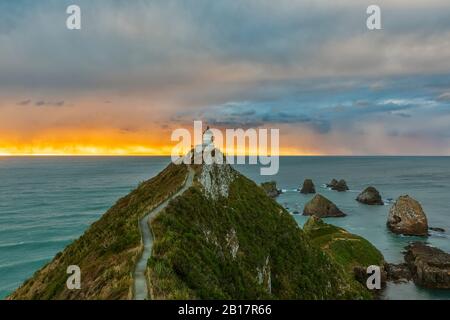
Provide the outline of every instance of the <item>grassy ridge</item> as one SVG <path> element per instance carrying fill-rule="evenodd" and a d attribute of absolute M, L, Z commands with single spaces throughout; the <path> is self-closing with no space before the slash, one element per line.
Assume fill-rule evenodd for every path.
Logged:
<path fill-rule="evenodd" d="M 357 266 L 366 269 L 369 265 L 384 266 L 384 258 L 378 249 L 365 239 L 357 235 L 352 234 L 343 229 L 325 222 L 319 218 L 313 216 L 304 224 L 304 230 L 306 234 L 311 240 L 313 244 L 325 252 L 340 265 L 343 266 L 349 278 L 354 278 L 354 270 Z"/>
<path fill-rule="evenodd" d="M 183 185 L 188 170 L 185 165 L 176 166 L 171 164 L 157 176 L 139 185 L 134 191 L 122 198 L 82 235 L 62 252 L 58 253 L 53 260 L 37 272 L 9 297 L 9 299 L 131 299 L 132 280 L 131 275 L 138 257 L 142 249 L 138 220 Z M 67 275 L 66 270 L 69 265 L 78 265 L 81 269 L 81 290 L 67 290 L 66 285 Z"/>
<path fill-rule="evenodd" d="M 148 273 L 152 298 L 161 299 L 369 299 L 373 297 L 351 275 L 350 269 L 357 264 L 375 264 L 380 258 L 369 243 L 362 238 L 348 234 L 345 230 L 316 221 L 307 223 L 303 232 L 289 213 L 253 182 L 233 170 L 233 175 L 223 175 L 219 167 L 207 171 L 201 166 L 195 166 L 196 176 L 193 186 L 180 196 L 171 201 L 164 211 L 151 224 L 155 239 L 152 256 L 148 262 Z M 185 165 L 176 166 L 171 164 L 157 176 L 141 184 L 128 195 L 121 199 L 81 236 L 11 295 L 9 299 L 132 299 L 132 273 L 142 248 L 138 220 L 182 187 L 188 172 Z M 82 290 L 66 290 L 66 270 L 69 265 L 78 265 L 82 272 Z M 201 180 L 213 190 L 226 190 L 226 197 L 206 192 Z M 360 250 L 368 250 L 363 256 Z M 345 236 L 346 242 L 340 240 Z"/>
<path fill-rule="evenodd" d="M 313 243 L 328 253 L 340 264 L 344 266 L 347 271 L 352 272 L 354 267 L 360 266 L 365 267 L 372 265 L 377 265 L 382 266 L 384 262 L 383 255 L 369 241 L 357 235 L 352 234 L 341 228 L 324 222 L 320 218 L 312 217 L 305 223 L 304 230 Z"/>
<path fill-rule="evenodd" d="M 202 187 L 197 183 L 181 196 L 173 200 L 161 215 L 153 221 L 152 228 L 156 237 L 153 254 L 148 263 L 148 271 L 152 298 L 157 299 L 363 299 L 372 297 L 353 279 L 349 278 L 343 268 L 325 253 L 312 244 L 290 215 L 254 183 L 238 174 L 229 189 L 228 198 L 210 199 L 202 191 Z"/>

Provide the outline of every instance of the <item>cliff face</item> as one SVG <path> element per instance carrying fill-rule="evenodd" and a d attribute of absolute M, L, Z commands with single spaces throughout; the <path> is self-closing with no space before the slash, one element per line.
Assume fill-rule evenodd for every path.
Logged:
<path fill-rule="evenodd" d="M 195 171 L 194 183 L 187 191 L 172 200 L 151 224 L 154 240 L 152 257 L 148 261 L 148 276 L 151 299 L 220 299 L 257 299 L 264 298 L 287 299 L 353 299 L 370 298 L 365 289 L 349 278 L 343 267 L 318 247 L 313 245 L 289 213 L 265 194 L 264 190 L 240 174 L 228 165 L 197 165 L 192 167 Z M 170 165 L 153 179 L 143 183 L 135 190 L 120 200 L 97 222 L 88 229 L 83 236 L 70 245 L 11 295 L 9 299 L 132 299 L 132 274 L 138 257 L 142 249 L 138 220 L 182 187 L 188 172 L 186 165 Z M 82 272 L 82 290 L 70 290 L 66 289 L 67 269 L 68 265 L 79 265 Z"/>

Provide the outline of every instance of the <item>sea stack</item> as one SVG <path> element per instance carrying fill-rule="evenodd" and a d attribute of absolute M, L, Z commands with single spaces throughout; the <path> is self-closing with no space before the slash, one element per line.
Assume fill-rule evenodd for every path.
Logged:
<path fill-rule="evenodd" d="M 335 179 L 332 179 L 331 182 L 326 185 L 328 188 L 332 188 L 333 189 L 338 183 L 339 182 Z"/>
<path fill-rule="evenodd" d="M 349 189 L 345 180 L 341 179 L 334 188 L 331 188 L 334 190 L 340 192 L 348 191 Z"/>
<path fill-rule="evenodd" d="M 300 193 L 307 194 L 312 194 L 316 193 L 315 187 L 313 181 L 310 179 L 305 179 L 303 185 L 302 190 L 301 188 Z"/>
<path fill-rule="evenodd" d="M 320 218 L 329 217 L 342 217 L 346 216 L 335 204 L 326 198 L 319 194 L 316 194 L 313 199 L 306 204 L 304 208 L 303 215 L 309 216 L 313 215 Z"/>
<path fill-rule="evenodd" d="M 364 191 L 360 193 L 356 199 L 359 202 L 369 205 L 383 205 L 384 203 L 382 200 L 381 196 L 377 189 L 371 186 L 368 186 Z"/>
<path fill-rule="evenodd" d="M 394 233 L 415 236 L 428 236 L 428 223 L 427 218 L 419 202 L 407 195 L 399 197 L 390 210 L 387 223 L 387 227 Z"/>
<path fill-rule="evenodd" d="M 340 192 L 348 191 L 349 189 L 345 180 L 343 179 L 342 179 L 338 181 L 336 179 L 332 179 L 332 180 L 328 185 L 327 183 L 327 187 L 332 189 L 333 190 Z"/>

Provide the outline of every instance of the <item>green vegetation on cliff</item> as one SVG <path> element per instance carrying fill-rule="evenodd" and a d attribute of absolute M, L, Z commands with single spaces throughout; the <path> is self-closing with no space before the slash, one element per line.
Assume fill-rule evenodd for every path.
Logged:
<path fill-rule="evenodd" d="M 384 266 L 384 257 L 369 241 L 357 235 L 352 234 L 345 230 L 336 226 L 326 223 L 318 217 L 311 216 L 305 224 L 303 229 L 307 236 L 311 239 L 312 243 L 330 255 L 339 265 L 343 266 L 350 278 L 354 278 L 354 269 L 361 266 L 364 270 L 371 265 Z"/>
<path fill-rule="evenodd" d="M 167 195 L 175 192 L 183 185 L 188 169 L 184 166 L 169 165 L 166 169 L 152 179 L 142 183 L 128 195 L 122 198 L 96 222 L 78 239 L 71 244 L 62 252 L 57 254 L 53 260 L 37 272 L 9 297 L 9 299 L 131 299 L 133 281 L 131 275 L 138 257 L 142 249 L 138 220 L 154 207 L 167 198 Z M 67 276 L 66 271 L 69 265 L 78 265 L 81 269 L 81 290 L 67 290 L 66 285 Z"/>
<path fill-rule="evenodd" d="M 227 166 L 212 168 L 200 165 L 197 169 L 197 180 L 193 187 L 172 202 L 153 222 L 151 226 L 156 238 L 153 249 L 153 255 L 148 262 L 151 297 L 155 299 L 361 299 L 372 297 L 353 279 L 349 279 L 344 269 L 320 249 L 313 245 L 298 226 L 292 216 L 276 202 L 267 196 L 262 188 Z"/>
<path fill-rule="evenodd" d="M 373 297 L 347 272 L 352 259 L 347 256 L 348 252 L 333 244 L 331 253 L 320 245 L 325 238 L 318 237 L 314 228 L 309 228 L 306 234 L 301 230 L 291 215 L 275 201 L 266 195 L 264 190 L 227 165 L 196 165 L 194 183 L 186 192 L 170 201 L 167 207 L 152 221 L 151 226 L 155 238 L 152 256 L 148 261 L 149 296 L 153 299 L 362 299 Z M 156 177 L 139 185 L 137 189 L 121 199 L 77 240 L 70 245 L 11 295 L 9 299 L 131 299 L 133 283 L 132 273 L 142 249 L 141 237 L 138 222 L 146 214 L 181 188 L 185 181 L 188 171 L 186 166 L 171 164 Z M 82 273 L 81 290 L 67 290 L 66 285 L 67 276 L 66 271 L 69 265 L 79 265 Z"/>
<path fill-rule="evenodd" d="M 368 241 L 362 237 L 350 233 L 346 230 L 330 224 L 328 224 L 319 218 L 312 216 L 305 224 L 303 229 L 313 243 L 329 254 L 348 271 L 352 272 L 354 267 L 358 266 L 367 267 L 371 265 L 377 265 L 382 266 L 384 263 L 383 255 Z"/>

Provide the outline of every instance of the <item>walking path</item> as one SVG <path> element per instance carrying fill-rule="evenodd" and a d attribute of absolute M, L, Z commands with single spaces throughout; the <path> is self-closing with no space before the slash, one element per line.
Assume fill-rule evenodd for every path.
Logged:
<path fill-rule="evenodd" d="M 147 260 L 151 257 L 153 242 L 153 236 L 149 226 L 149 221 L 152 221 L 161 211 L 165 209 L 171 200 L 179 196 L 192 186 L 194 175 L 195 174 L 192 168 L 188 167 L 189 172 L 184 186 L 176 193 L 167 199 L 157 207 L 151 211 L 144 217 L 139 222 L 140 229 L 143 241 L 144 249 L 142 255 L 138 261 L 133 275 L 134 281 L 134 300 L 144 300 L 148 298 L 148 290 L 145 272 L 147 268 Z"/>

